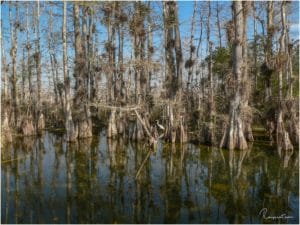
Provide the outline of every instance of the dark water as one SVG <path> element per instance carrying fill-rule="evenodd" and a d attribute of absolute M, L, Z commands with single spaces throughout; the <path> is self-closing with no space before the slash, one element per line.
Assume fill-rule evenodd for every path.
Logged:
<path fill-rule="evenodd" d="M 160 144 L 156 152 L 149 153 L 149 149 L 144 145 L 138 145 L 120 141 L 108 141 L 104 134 L 75 144 L 69 145 L 63 141 L 63 138 L 46 132 L 40 139 L 26 139 L 17 141 L 12 145 L 3 148 L 1 152 L 1 223 L 279 223 L 299 223 L 299 168 L 298 151 L 279 156 L 278 152 L 265 147 L 258 147 L 254 145 L 250 151 L 233 151 L 223 150 L 189 144 L 182 147 L 178 146 L 174 147 Z M 263 213 L 259 214 L 262 208 L 268 209 L 264 217 L 287 215 L 290 219 L 263 219 Z"/>

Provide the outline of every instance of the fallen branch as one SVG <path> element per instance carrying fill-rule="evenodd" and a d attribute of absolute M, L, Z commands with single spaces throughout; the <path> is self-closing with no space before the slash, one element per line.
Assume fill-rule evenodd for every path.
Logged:
<path fill-rule="evenodd" d="M 123 107 L 115 106 L 114 106 L 102 104 L 91 103 L 93 104 L 90 104 L 90 106 L 100 107 L 105 108 L 117 110 L 124 111 L 131 111 L 135 110 L 140 109 L 140 106 L 135 106 L 137 105 L 131 106 Z"/>
<path fill-rule="evenodd" d="M 139 114 L 136 109 L 134 110 L 137 116 L 137 117 L 141 123 L 143 127 L 150 139 L 150 143 L 155 143 L 156 141 L 156 140 L 151 134 L 146 125 L 144 121 Z"/>
<path fill-rule="evenodd" d="M 25 157 L 21 157 L 8 160 L 1 161 L 1 163 L 6 163 L 14 161 L 16 161 L 27 158 L 27 156 Z"/>

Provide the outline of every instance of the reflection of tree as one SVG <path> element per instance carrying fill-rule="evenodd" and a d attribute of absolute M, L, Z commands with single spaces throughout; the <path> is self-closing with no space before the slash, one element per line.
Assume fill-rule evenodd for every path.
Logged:
<path fill-rule="evenodd" d="M 298 171 L 298 162 L 296 166 L 294 163 L 298 160 L 298 155 L 293 155 L 292 156 L 293 152 L 282 152 L 282 154 L 277 157 L 273 155 L 267 155 L 263 157 L 259 160 L 259 164 L 261 164 L 261 170 L 256 171 L 256 175 L 259 177 L 258 182 L 256 185 L 257 193 L 255 197 L 259 210 L 262 208 L 268 208 L 268 215 L 280 215 L 285 213 L 290 215 L 291 209 L 289 199 L 291 198 L 291 194 L 294 193 L 297 197 L 299 188 L 297 176 L 294 171 Z M 289 221 L 280 220 L 274 221 L 273 222 L 285 223 Z"/>
<path fill-rule="evenodd" d="M 73 144 L 75 155 L 75 164 L 74 173 L 77 193 L 76 191 L 76 204 L 78 209 L 77 212 L 77 223 L 90 223 L 91 215 L 91 211 L 90 202 L 93 201 L 93 191 L 95 190 L 90 190 L 91 175 L 90 172 L 90 150 L 92 138 L 87 138 L 85 139 L 80 139 L 77 144 Z"/>
<path fill-rule="evenodd" d="M 245 218 L 247 215 L 247 193 L 249 186 L 249 182 L 247 178 L 247 169 L 243 169 L 243 163 L 246 157 L 248 157 L 250 153 L 250 150 L 247 150 L 236 152 L 233 150 L 229 150 L 229 171 L 230 185 L 229 196 L 225 204 L 226 209 L 225 213 L 228 219 L 229 223 L 243 223 Z"/>
<path fill-rule="evenodd" d="M 201 147 L 201 149 L 192 145 L 180 146 L 165 145 L 164 149 L 159 147 L 156 152 L 150 152 L 149 158 L 149 149 L 140 144 L 130 145 L 125 145 L 122 140 L 108 140 L 104 137 L 100 142 L 90 139 L 83 139 L 73 143 L 64 143 L 61 138 L 46 132 L 43 139 L 20 139 L 16 144 L 8 146 L 1 152 L 2 170 L 2 223 L 41 223 L 45 222 L 88 223 L 151 223 L 155 222 L 178 223 L 182 222 L 191 223 L 219 223 L 224 221 L 234 223 L 253 223 L 263 222 L 257 214 L 261 208 L 268 208 L 268 215 L 279 215 L 286 213 L 296 217 L 291 210 L 291 199 L 299 196 L 298 191 L 298 168 L 299 156 L 294 152 L 283 152 L 280 158 L 272 152 L 254 148 L 250 151 L 231 151 Z M 136 173 L 140 168 L 140 173 L 135 180 Z"/>
<path fill-rule="evenodd" d="M 66 168 L 66 220 L 69 225 L 71 222 L 71 218 L 72 202 L 73 204 L 72 197 L 73 197 L 72 192 L 72 182 L 74 163 L 74 149 L 78 148 L 76 147 L 77 143 L 67 143 L 66 146 L 65 154 Z"/>
<path fill-rule="evenodd" d="M 59 136 L 56 137 L 52 136 L 54 137 L 49 137 L 48 139 L 50 143 L 45 143 L 48 149 L 47 150 L 52 152 L 54 155 L 54 160 L 52 169 L 50 187 L 51 187 L 50 192 L 49 201 L 48 199 L 49 209 L 51 213 L 51 217 L 53 222 L 58 222 L 59 220 L 59 216 L 55 206 L 57 204 L 59 204 L 59 200 L 57 198 L 56 193 L 60 183 L 59 182 L 59 177 L 62 170 L 61 166 L 62 162 L 61 162 L 60 158 L 63 154 L 63 138 Z"/>
<path fill-rule="evenodd" d="M 151 179 L 151 161 L 150 157 L 153 152 L 149 148 L 144 145 L 135 144 L 135 150 L 136 148 L 135 155 L 135 187 L 136 185 L 135 200 L 134 217 L 136 223 L 151 223 L 151 218 L 153 206 L 152 184 Z"/>
<path fill-rule="evenodd" d="M 194 192 L 193 194 L 193 188 L 195 184 L 195 180 L 197 183 L 197 179 L 195 179 L 196 176 L 197 166 L 196 170 L 192 169 L 191 165 L 189 165 L 190 162 L 186 156 L 193 149 L 189 148 L 192 146 L 187 146 L 186 144 L 181 146 L 181 165 L 183 172 L 184 180 L 187 194 L 184 200 L 184 206 L 187 208 L 188 212 L 188 221 L 189 223 L 193 223 L 195 207 L 197 209 L 196 205 L 197 199 L 197 194 L 196 196 Z"/>
<path fill-rule="evenodd" d="M 124 200 L 125 196 L 124 189 L 125 189 L 124 184 L 124 177 L 126 173 L 127 162 L 127 158 L 125 146 L 122 139 L 113 140 L 115 139 L 108 139 L 108 151 L 109 161 L 110 175 L 108 187 L 109 195 L 109 207 L 112 217 L 112 222 L 119 222 L 118 220 L 119 216 L 123 214 L 125 210 L 125 205 Z"/>
<path fill-rule="evenodd" d="M 14 171 L 13 170 L 15 181 L 15 197 L 14 195 L 15 203 L 15 221 L 16 225 L 18 223 L 19 211 L 19 160 L 15 160 Z M 14 145 L 14 159 L 17 159 L 18 157 L 18 147 L 17 149 Z"/>
<path fill-rule="evenodd" d="M 2 177 L 4 173 L 5 179 L 4 178 L 5 184 L 5 194 L 3 194 L 3 188 L 1 187 L 2 190 L 1 193 L 2 202 L 5 202 L 5 213 L 2 212 L 1 219 L 1 223 L 10 223 L 9 218 L 10 198 L 11 197 L 10 192 L 10 172 L 11 174 L 10 168 L 10 164 L 12 163 L 9 163 L 12 158 L 11 153 L 13 149 L 11 143 L 8 143 L 3 150 L 3 146 L 0 147 L 2 147 L 1 156 L 2 166 L 1 164 L 2 173 Z"/>
<path fill-rule="evenodd" d="M 179 223 L 181 204 L 182 204 L 181 193 L 181 185 L 182 175 L 183 171 L 182 170 L 180 152 L 177 152 L 175 146 L 173 145 L 172 144 L 171 149 L 164 149 L 166 153 L 165 176 L 166 181 L 165 184 L 166 191 L 165 202 L 165 223 Z"/>

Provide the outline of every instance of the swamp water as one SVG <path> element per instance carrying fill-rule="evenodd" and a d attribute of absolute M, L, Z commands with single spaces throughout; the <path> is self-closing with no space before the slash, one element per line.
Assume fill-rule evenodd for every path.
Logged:
<path fill-rule="evenodd" d="M 299 160 L 298 151 L 282 155 L 266 146 L 255 143 L 251 150 L 243 151 L 228 151 L 190 144 L 173 147 L 160 143 L 156 151 L 149 153 L 149 149 L 143 144 L 126 143 L 120 140 L 108 140 L 103 132 L 96 137 L 81 141 L 75 144 L 67 144 L 61 136 L 47 132 L 41 137 L 36 139 L 24 138 L 2 148 L 1 155 L 1 223 L 279 223 L 299 223 Z"/>

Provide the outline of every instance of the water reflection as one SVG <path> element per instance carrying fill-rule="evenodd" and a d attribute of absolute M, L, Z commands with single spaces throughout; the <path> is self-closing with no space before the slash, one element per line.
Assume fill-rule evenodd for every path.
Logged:
<path fill-rule="evenodd" d="M 47 132 L 42 136 L 35 139 L 29 138 L 17 140 L 12 144 L 5 147 L 1 152 L 2 169 L 1 178 L 1 216 L 1 223 L 265 223 L 297 223 L 299 219 L 298 209 L 299 199 L 299 171 L 298 167 L 299 159 L 297 152 L 285 152 L 280 155 L 276 152 L 254 146 L 250 151 L 232 151 L 210 148 L 203 146 L 197 147 L 191 144 L 180 146 L 158 144 L 158 148 L 154 151 L 150 151 L 145 144 L 126 143 L 123 139 L 115 140 L 107 139 L 103 132 L 97 137 L 70 144 L 65 142 L 62 136 L 57 136 Z M 258 215 L 261 208 L 267 208 L 269 216 L 277 216 L 285 213 L 294 218 L 272 221 L 263 219 Z"/>

